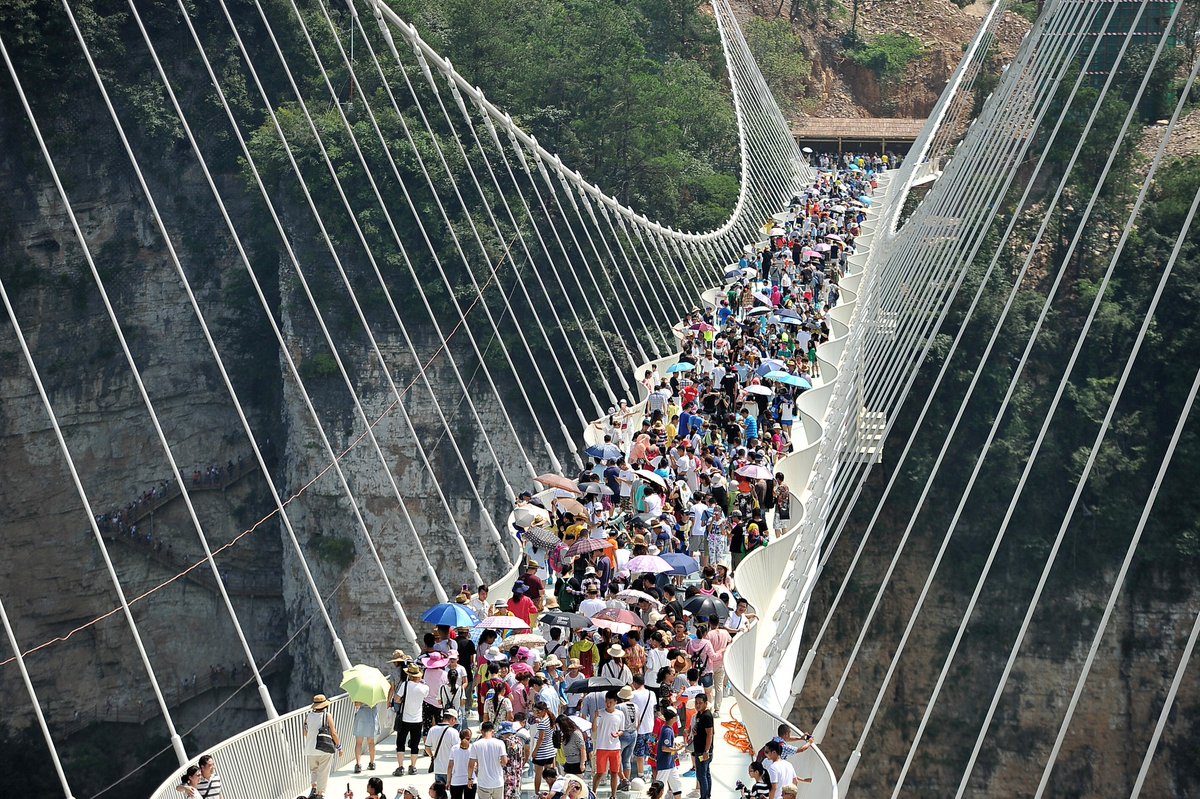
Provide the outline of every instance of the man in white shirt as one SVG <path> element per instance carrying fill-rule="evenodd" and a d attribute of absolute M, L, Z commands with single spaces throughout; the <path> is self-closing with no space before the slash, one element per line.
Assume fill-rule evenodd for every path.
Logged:
<path fill-rule="evenodd" d="M 578 612 L 590 619 L 594 615 L 607 607 L 604 601 L 600 599 L 598 586 L 593 585 L 589 585 L 586 599 L 581 602 L 578 608 Z"/>
<path fill-rule="evenodd" d="M 489 615 L 488 610 L 488 585 L 479 585 L 477 594 L 468 601 L 467 605 L 476 615 L 480 620 L 484 619 Z"/>
<path fill-rule="evenodd" d="M 621 458 L 618 462 L 619 473 L 618 476 L 619 492 L 621 507 L 627 512 L 632 511 L 631 497 L 634 484 L 637 478 L 633 471 L 625 458 Z"/>
<path fill-rule="evenodd" d="M 781 757 L 782 747 L 777 741 L 771 740 L 764 747 L 767 760 L 765 765 L 771 780 L 771 790 L 768 799 L 781 799 L 783 786 L 795 784 L 796 780 L 796 774 L 792 765 Z"/>
<path fill-rule="evenodd" d="M 460 736 L 457 727 L 457 711 L 450 709 L 443 711 L 441 723 L 431 727 L 425 738 L 425 751 L 432 761 L 435 780 L 448 785 L 447 773 L 449 761 L 454 748 L 459 744 Z"/>
<path fill-rule="evenodd" d="M 558 716 L 562 704 L 562 699 L 552 684 L 548 682 L 543 675 L 535 675 L 530 679 L 531 701 L 535 704 L 539 701 L 546 704 L 552 716 Z"/>
<path fill-rule="evenodd" d="M 621 772 L 621 747 L 620 738 L 625 726 L 626 718 L 624 713 L 617 710 L 617 695 L 615 691 L 607 694 L 605 700 L 605 708 L 596 714 L 592 729 L 592 740 L 595 751 L 595 768 L 592 785 L 592 792 L 597 794 L 601 778 L 607 773 L 610 777 L 612 797 L 616 798 Z"/>
<path fill-rule="evenodd" d="M 748 627 L 749 623 L 757 619 L 757 616 L 749 612 L 749 604 L 747 600 L 740 597 L 737 601 L 735 611 L 729 615 L 725 625 L 726 630 L 732 633 L 742 632 Z"/>
<path fill-rule="evenodd" d="M 471 745 L 471 756 L 468 768 L 468 787 L 475 787 L 477 799 L 503 799 L 505 778 L 504 769 L 509 762 L 504 742 L 494 737 L 494 728 L 492 722 L 484 722 L 481 727 L 481 737 Z"/>
<path fill-rule="evenodd" d="M 700 554 L 707 566 L 707 540 L 706 519 L 710 512 L 710 508 L 702 495 L 697 494 L 694 502 L 689 509 L 691 519 L 689 547 L 689 551 Z"/>
<path fill-rule="evenodd" d="M 645 758 L 651 754 L 651 744 L 654 739 L 653 731 L 655 718 L 654 714 L 655 694 L 646 688 L 643 675 L 635 675 L 633 679 L 633 694 L 631 700 L 635 708 L 636 730 L 637 737 L 634 746 L 635 775 L 641 776 L 644 772 Z"/>

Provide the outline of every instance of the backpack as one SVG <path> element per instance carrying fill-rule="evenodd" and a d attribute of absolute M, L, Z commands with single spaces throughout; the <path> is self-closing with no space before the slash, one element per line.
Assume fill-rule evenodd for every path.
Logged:
<path fill-rule="evenodd" d="M 700 674 L 703 675 L 707 666 L 707 658 L 703 656 L 703 647 L 701 647 L 694 653 L 689 653 L 692 667 L 697 669 Z"/>

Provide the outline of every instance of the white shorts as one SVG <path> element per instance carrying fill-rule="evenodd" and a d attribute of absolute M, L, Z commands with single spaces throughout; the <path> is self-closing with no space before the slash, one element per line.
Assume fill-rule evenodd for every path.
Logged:
<path fill-rule="evenodd" d="M 678 771 L 678 766 L 667 770 L 659 770 L 656 775 L 656 779 L 662 781 L 666 787 L 667 793 L 678 795 L 682 794 L 682 783 Z"/>

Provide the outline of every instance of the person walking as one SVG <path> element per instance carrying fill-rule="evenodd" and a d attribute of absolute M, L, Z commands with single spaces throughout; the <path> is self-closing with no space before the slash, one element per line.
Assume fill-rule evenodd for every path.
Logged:
<path fill-rule="evenodd" d="M 431 727 L 425 738 L 425 752 L 431 759 L 431 771 L 434 775 L 435 782 L 448 784 L 448 766 L 451 754 L 454 748 L 458 746 L 460 738 L 460 734 L 457 728 L 457 711 L 450 709 L 446 709 L 442 713 L 441 722 Z"/>
<path fill-rule="evenodd" d="M 490 722 L 484 722 L 481 726 L 480 738 L 471 744 L 471 755 L 468 768 L 468 789 L 475 789 L 477 799 L 503 799 L 505 780 L 504 770 L 508 763 L 508 758 L 505 744 L 494 736 L 494 725 Z"/>
<path fill-rule="evenodd" d="M 701 693 L 694 698 L 696 710 L 691 732 L 693 759 L 700 799 L 711 799 L 712 787 L 711 768 L 715 734 L 714 718 L 708 708 L 708 701 L 706 695 Z"/>
<path fill-rule="evenodd" d="M 593 777 L 592 792 L 597 794 L 601 778 L 605 775 L 610 776 L 611 797 L 615 799 L 620 781 L 621 765 L 621 738 L 626 722 L 625 714 L 617 709 L 618 697 L 615 691 L 606 693 L 604 709 L 597 713 L 593 722 L 592 740 L 595 753 L 595 769 Z"/>
<path fill-rule="evenodd" d="M 677 712 L 668 705 L 658 707 L 662 722 L 657 738 L 654 774 L 656 780 L 667 788 L 675 799 L 682 797 L 682 784 L 678 773 L 677 754 L 684 746 L 683 742 L 676 743 L 674 724 Z"/>
<path fill-rule="evenodd" d="M 531 740 L 534 786 L 534 795 L 540 795 L 543 773 L 546 768 L 554 765 L 557 753 L 553 738 L 555 718 L 548 704 L 544 701 L 538 700 L 534 705 Z"/>
<path fill-rule="evenodd" d="M 379 734 L 378 723 L 378 706 L 368 706 L 362 703 L 354 702 L 355 712 L 352 731 L 355 738 L 354 746 L 355 758 L 354 774 L 363 772 L 360 762 L 364 747 L 368 750 L 368 770 L 376 770 L 376 740 Z"/>
<path fill-rule="evenodd" d="M 404 774 L 403 764 L 404 750 L 407 741 L 410 760 L 408 770 L 409 775 L 415 775 L 422 730 L 424 701 L 430 689 L 422 681 L 422 673 L 420 667 L 411 664 L 405 671 L 407 679 L 401 687 L 393 689 L 392 701 L 396 709 L 394 728 L 397 733 L 396 746 L 398 764 L 392 776 L 400 776 Z"/>
<path fill-rule="evenodd" d="M 470 770 L 472 733 L 468 727 L 461 731 L 458 745 L 452 748 L 447 765 L 447 780 L 451 799 L 475 799 L 476 792 L 474 786 L 468 786 L 468 781 Z"/>
<path fill-rule="evenodd" d="M 584 770 L 584 762 L 586 755 L 586 740 L 583 732 L 570 717 L 565 714 L 556 717 L 556 732 L 560 742 L 559 746 L 564 757 L 563 766 L 564 773 L 568 775 L 582 775 Z"/>
<path fill-rule="evenodd" d="M 310 774 L 313 795 L 317 799 L 324 797 L 330 773 L 336 766 L 337 755 L 342 751 L 340 740 L 333 718 L 328 712 L 331 703 L 324 694 L 316 694 L 304 722 L 303 729 L 305 737 L 305 753 Z"/>

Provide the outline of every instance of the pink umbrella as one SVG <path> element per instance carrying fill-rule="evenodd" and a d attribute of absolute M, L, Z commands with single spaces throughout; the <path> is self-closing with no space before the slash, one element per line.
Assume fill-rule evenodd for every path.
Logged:
<path fill-rule="evenodd" d="M 609 622 L 619 624 L 628 625 L 632 627 L 643 627 L 644 623 L 638 615 L 628 610 L 616 608 L 607 608 L 598 612 L 592 617 L 592 621 L 599 626 L 603 626 L 599 622 Z"/>
<path fill-rule="evenodd" d="M 802 253 L 802 257 L 808 258 L 813 257 L 821 257 L 821 253 L 811 249 L 805 249 Z"/>
<path fill-rule="evenodd" d="M 643 573 L 651 573 L 655 574 L 669 572 L 674 567 L 662 558 L 656 555 L 640 555 L 632 558 L 625 564 L 625 568 L 632 574 Z"/>
<path fill-rule="evenodd" d="M 477 627 L 488 629 L 523 630 L 530 629 L 529 625 L 519 617 L 506 615 L 500 615 L 496 616 L 491 616 L 483 620 Z"/>
<path fill-rule="evenodd" d="M 607 629 L 619 635 L 623 635 L 630 632 L 635 626 L 625 623 L 617 622 L 604 619 L 592 619 L 596 627 Z"/>
<path fill-rule="evenodd" d="M 736 474 L 753 479 L 759 479 L 770 480 L 774 475 L 770 470 L 761 466 L 750 464 L 743 467 L 737 470 Z"/>

